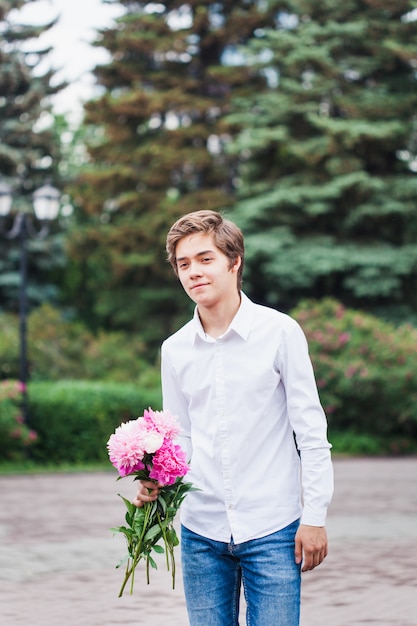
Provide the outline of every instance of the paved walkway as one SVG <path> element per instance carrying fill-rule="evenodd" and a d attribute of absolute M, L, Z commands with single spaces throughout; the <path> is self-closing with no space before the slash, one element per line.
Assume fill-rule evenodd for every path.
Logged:
<path fill-rule="evenodd" d="M 170 579 L 162 561 L 157 571 L 151 570 L 151 584 L 146 586 L 142 570 L 138 572 L 134 594 L 117 598 L 123 572 L 114 568 L 125 552 L 123 537 L 112 535 L 108 528 L 122 523 L 123 504 L 116 494 L 120 492 L 130 499 L 135 489 L 129 478 L 116 482 L 114 471 L 88 474 L 65 474 L 0 477 L 0 625 L 5 626 L 187 626 L 187 621 L 182 590 L 179 557 L 177 552 L 178 573 L 176 590 L 171 590 Z M 335 459 L 336 490 L 328 521 L 330 552 L 325 562 L 317 569 L 304 575 L 303 584 L 302 626 L 417 626 L 417 458 L 401 459 Z"/>

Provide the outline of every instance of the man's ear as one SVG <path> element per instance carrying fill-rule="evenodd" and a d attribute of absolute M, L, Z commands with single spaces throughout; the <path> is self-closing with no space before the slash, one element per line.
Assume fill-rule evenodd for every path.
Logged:
<path fill-rule="evenodd" d="M 241 266 L 242 260 L 240 256 L 237 256 L 231 267 L 231 269 L 233 272 L 237 272 Z"/>

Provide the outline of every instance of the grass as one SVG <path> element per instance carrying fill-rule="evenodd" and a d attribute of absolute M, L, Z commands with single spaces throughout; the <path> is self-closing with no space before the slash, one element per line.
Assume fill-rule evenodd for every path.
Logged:
<path fill-rule="evenodd" d="M 110 471 L 114 470 L 109 462 L 103 463 L 83 463 L 77 464 L 71 463 L 51 464 L 35 462 L 27 459 L 18 461 L 6 461 L 0 462 L 0 476 L 30 474 L 53 473 L 74 473 L 97 472 Z"/>

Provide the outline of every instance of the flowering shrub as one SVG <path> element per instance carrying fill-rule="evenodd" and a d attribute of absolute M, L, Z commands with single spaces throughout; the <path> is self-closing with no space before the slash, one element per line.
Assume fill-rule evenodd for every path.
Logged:
<path fill-rule="evenodd" d="M 149 566 L 157 567 L 151 552 L 160 553 L 165 552 L 167 569 L 171 568 L 173 589 L 175 585 L 175 566 L 174 549 L 179 543 L 173 523 L 177 512 L 188 491 L 193 490 L 192 484 L 183 482 L 183 478 L 189 469 L 185 454 L 181 447 L 173 442 L 180 430 L 177 418 L 167 411 L 154 411 L 149 408 L 142 417 L 121 424 L 110 437 L 107 445 L 110 460 L 119 472 L 119 477 L 134 476 L 135 480 L 153 481 L 160 489 L 158 497 L 155 501 L 144 503 L 142 507 L 137 507 L 124 498 L 127 509 L 125 517 L 127 525 L 113 528 L 114 532 L 120 532 L 126 537 L 128 552 L 126 572 L 119 595 L 122 596 L 126 584 L 131 578 L 130 593 L 133 591 L 135 569 L 140 560 L 145 559 L 146 565 L 147 581 L 149 585 Z M 159 545 L 159 541 L 163 541 L 164 547 Z"/>
<path fill-rule="evenodd" d="M 36 441 L 37 437 L 36 433 L 27 426 L 24 422 L 21 413 L 21 407 L 22 395 L 25 391 L 25 386 L 21 382 L 13 380 L 0 381 L 0 460 L 18 460 L 23 457 L 28 447 Z"/>
<path fill-rule="evenodd" d="M 416 448 L 417 435 L 417 329 L 407 324 L 398 327 L 358 310 L 348 309 L 334 299 L 325 299 L 321 301 L 304 301 L 290 314 L 300 323 L 307 337 L 321 399 L 329 421 L 330 439 L 332 431 L 339 432 L 353 431 L 359 434 L 369 434 L 385 443 L 386 447 L 383 451 L 396 453 L 410 451 Z"/>
<path fill-rule="evenodd" d="M 38 435 L 38 440 L 33 448 L 31 456 L 34 461 L 50 464 L 74 463 L 79 464 L 102 462 L 108 462 L 106 444 L 110 433 L 123 421 L 127 421 L 135 418 L 138 405 L 158 404 L 161 400 L 160 387 L 142 387 L 136 384 L 93 381 L 79 381 L 63 380 L 58 382 L 30 382 L 28 388 L 30 420 Z"/>
<path fill-rule="evenodd" d="M 147 348 L 139 336 L 120 331 L 106 332 L 102 330 L 92 334 L 82 323 L 66 319 L 60 311 L 46 303 L 32 311 L 28 317 L 28 355 L 30 380 L 56 381 L 73 379 L 84 380 L 106 380 L 113 382 L 135 381 L 142 385 L 144 375 L 149 376 L 150 369 Z M 19 320 L 17 315 L 0 313 L 0 378 L 17 378 L 19 370 Z M 159 367 L 154 367 L 155 384 L 159 384 Z"/>

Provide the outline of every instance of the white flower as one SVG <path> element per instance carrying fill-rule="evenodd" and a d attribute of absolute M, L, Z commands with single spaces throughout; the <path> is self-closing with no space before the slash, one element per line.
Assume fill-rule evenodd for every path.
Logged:
<path fill-rule="evenodd" d="M 146 453 L 151 454 L 157 451 L 162 445 L 164 440 L 163 435 L 155 431 L 149 431 L 144 435 L 143 442 L 143 446 Z"/>

